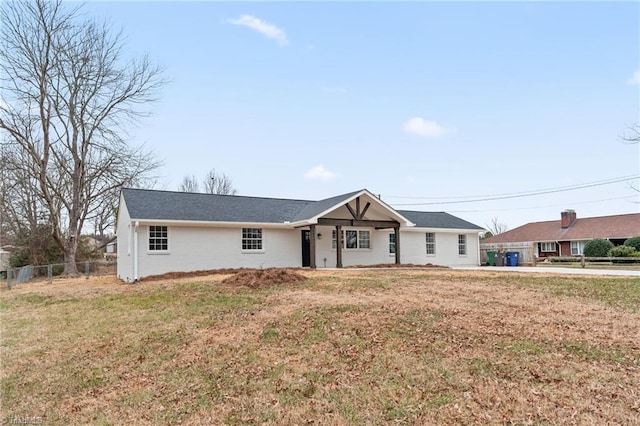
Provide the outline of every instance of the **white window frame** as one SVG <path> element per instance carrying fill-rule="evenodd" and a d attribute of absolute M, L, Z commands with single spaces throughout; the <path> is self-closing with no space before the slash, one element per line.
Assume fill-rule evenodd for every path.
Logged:
<path fill-rule="evenodd" d="M 342 249 L 352 251 L 364 251 L 371 250 L 371 234 L 370 230 L 348 229 L 342 229 Z M 354 247 L 348 247 L 346 239 L 347 232 L 355 232 L 356 234 L 355 240 L 356 246 Z M 337 244 L 337 233 L 335 229 L 332 229 L 332 245 L 331 243 L 332 250 L 336 250 Z M 361 247 L 363 241 L 368 241 L 368 247 Z M 367 238 L 362 238 L 363 233 L 369 234 Z"/>
<path fill-rule="evenodd" d="M 425 235 L 425 243 L 426 255 L 429 256 L 435 256 L 436 254 L 436 233 L 434 232 L 426 232 Z M 429 240 L 429 236 L 432 236 L 432 241 Z M 431 251 L 430 253 L 430 249 L 431 247 Z"/>
<path fill-rule="evenodd" d="M 151 254 L 162 253 L 169 253 L 169 227 L 165 225 L 148 225 L 147 246 L 147 252 Z M 162 241 L 164 240 L 166 248 L 162 248 Z M 160 236 L 155 235 L 158 231 L 161 233 Z M 154 241 L 154 248 L 152 248 L 152 238 Z M 154 228 L 165 228 L 160 230 L 156 229 L 151 229 Z M 155 248 L 159 244 L 161 248 Z"/>
<path fill-rule="evenodd" d="M 264 238 L 264 232 L 263 228 L 243 227 L 241 230 L 241 251 L 244 253 L 261 253 L 265 251 Z M 259 237 L 252 236 L 255 232 L 259 233 Z M 258 247 L 252 247 L 254 243 L 257 243 Z"/>
<path fill-rule="evenodd" d="M 540 244 L 540 248 L 541 252 L 546 253 L 551 253 L 556 252 L 556 247 L 557 247 L 555 242 L 541 242 Z M 551 248 L 551 249 L 548 248 L 552 247 Z"/>
<path fill-rule="evenodd" d="M 396 236 L 394 232 L 391 233 L 387 235 L 389 235 L 388 240 L 388 247 L 389 255 L 391 256 L 395 256 L 396 250 Z"/>
<path fill-rule="evenodd" d="M 465 234 L 458 234 L 458 255 L 462 257 L 468 256 L 467 255 L 467 235 Z"/>
<path fill-rule="evenodd" d="M 584 244 L 580 241 L 571 241 L 570 244 L 570 252 L 572 256 L 579 256 L 583 254 L 583 252 Z M 576 249 L 575 251 L 574 253 L 574 249 Z"/>
<path fill-rule="evenodd" d="M 359 230 L 357 236 L 358 234 L 358 249 L 363 250 L 370 250 L 371 248 L 371 232 L 368 230 Z M 366 237 L 362 236 L 366 235 Z"/>

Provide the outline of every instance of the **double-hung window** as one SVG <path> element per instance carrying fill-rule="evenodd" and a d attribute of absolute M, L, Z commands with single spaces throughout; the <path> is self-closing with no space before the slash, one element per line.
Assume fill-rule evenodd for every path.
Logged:
<path fill-rule="evenodd" d="M 426 254 L 429 255 L 434 255 L 436 254 L 436 250 L 435 233 L 429 232 L 428 232 L 424 235 L 426 235 Z"/>
<path fill-rule="evenodd" d="M 343 244 L 343 248 L 350 250 L 363 249 L 371 249 L 370 235 L 370 231 L 366 230 L 344 230 L 342 240 Z M 335 249 L 337 246 L 337 234 L 335 228 L 332 232 L 332 249 Z"/>
<path fill-rule="evenodd" d="M 391 255 L 396 253 L 396 237 L 395 233 L 390 233 L 389 236 L 389 254 Z"/>
<path fill-rule="evenodd" d="M 262 228 L 242 228 L 242 250 L 246 250 L 249 251 L 254 250 L 258 250 L 258 251 L 263 249 Z"/>
<path fill-rule="evenodd" d="M 570 246 L 571 251 L 571 255 L 576 256 L 581 255 L 582 253 L 582 246 L 580 242 L 578 241 L 571 241 Z"/>
<path fill-rule="evenodd" d="M 159 251 L 168 251 L 168 226 L 149 226 L 149 239 L 148 250 L 156 252 Z"/>
<path fill-rule="evenodd" d="M 554 242 L 545 242 L 541 243 L 541 251 L 544 252 L 555 252 L 556 250 L 556 243 Z"/>
<path fill-rule="evenodd" d="M 466 235 L 462 234 L 461 234 L 459 235 L 458 236 L 458 251 L 460 256 L 464 256 L 467 254 L 467 250 Z"/>
<path fill-rule="evenodd" d="M 357 249 L 358 247 L 358 232 L 354 230 L 345 230 L 345 235 L 346 249 Z"/>

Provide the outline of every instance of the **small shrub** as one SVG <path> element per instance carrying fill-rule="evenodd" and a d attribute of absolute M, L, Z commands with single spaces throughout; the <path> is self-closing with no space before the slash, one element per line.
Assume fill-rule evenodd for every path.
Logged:
<path fill-rule="evenodd" d="M 29 264 L 29 255 L 27 250 L 23 249 L 18 250 L 13 252 L 10 257 L 9 263 L 11 268 L 17 268 L 25 266 Z"/>
<path fill-rule="evenodd" d="M 613 263 L 637 263 L 640 259 L 640 252 L 636 251 L 633 247 L 622 245 L 624 246 L 617 246 L 610 250 L 609 256 L 619 258 L 614 260 L 613 259 Z"/>
<path fill-rule="evenodd" d="M 624 246 L 632 247 L 634 248 L 636 252 L 640 252 L 640 236 L 636 236 L 628 239 L 624 242 Z"/>
<path fill-rule="evenodd" d="M 604 257 L 608 256 L 609 251 L 615 246 L 609 240 L 601 239 L 595 239 L 586 243 L 583 252 L 586 257 Z"/>
<path fill-rule="evenodd" d="M 631 257 L 637 251 L 633 248 L 635 247 L 621 245 L 623 246 L 618 246 L 614 247 L 609 251 L 608 255 L 612 257 Z"/>

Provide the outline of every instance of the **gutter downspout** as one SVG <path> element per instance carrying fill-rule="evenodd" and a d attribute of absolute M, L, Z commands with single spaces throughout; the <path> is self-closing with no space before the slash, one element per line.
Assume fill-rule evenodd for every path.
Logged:
<path fill-rule="evenodd" d="M 135 221 L 133 226 L 134 230 L 133 234 L 134 238 L 133 245 L 133 282 L 134 284 L 138 283 L 138 233 L 139 221 Z"/>

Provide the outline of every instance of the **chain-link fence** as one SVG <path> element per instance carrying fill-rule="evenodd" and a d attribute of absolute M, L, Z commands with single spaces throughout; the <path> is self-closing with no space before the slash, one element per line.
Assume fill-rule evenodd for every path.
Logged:
<path fill-rule="evenodd" d="M 8 268 L 6 272 L 7 286 L 10 289 L 16 285 L 29 282 L 40 281 L 52 282 L 54 278 L 60 276 L 64 271 L 64 264 L 51 264 L 38 266 L 30 265 L 18 268 Z M 76 263 L 76 265 L 79 275 L 88 278 L 91 276 L 103 276 L 116 275 L 116 261 L 107 261 L 101 260 L 99 261 L 89 261 Z"/>

